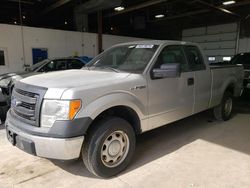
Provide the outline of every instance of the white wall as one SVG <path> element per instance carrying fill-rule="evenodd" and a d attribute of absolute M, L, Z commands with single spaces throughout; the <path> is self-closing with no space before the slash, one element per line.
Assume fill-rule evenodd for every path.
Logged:
<path fill-rule="evenodd" d="M 93 57 L 97 55 L 97 34 L 93 33 L 86 33 L 58 30 L 39 28 L 27 27 L 23 27 L 24 45 L 24 49 L 25 55 L 23 56 L 22 40 L 21 27 L 17 26 L 4 24 L 0 24 L 0 49 L 5 51 L 6 66 L 0 66 L 0 74 L 8 72 L 24 70 L 23 69 L 24 62 L 26 64 L 32 64 L 32 48 L 48 48 L 48 58 L 74 56 L 72 55 L 78 54 L 79 56 L 84 55 Z M 111 46 L 118 43 L 131 41 L 142 40 L 138 38 L 127 37 L 108 35 L 103 35 L 103 48 L 106 49 Z M 25 62 L 23 61 L 25 56 Z"/>
<path fill-rule="evenodd" d="M 239 53 L 246 52 L 250 52 L 250 38 L 243 38 L 239 40 Z"/>
<path fill-rule="evenodd" d="M 200 45 L 203 49 L 205 54 L 209 57 L 215 57 L 217 62 L 219 61 L 223 61 L 223 57 L 231 57 L 236 53 L 237 47 L 237 32 L 238 30 L 237 23 L 228 23 L 230 24 L 216 25 L 212 26 L 195 28 L 187 29 L 183 30 L 182 35 L 182 40 L 187 41 L 195 42 L 200 44 Z"/>
<path fill-rule="evenodd" d="M 22 67 L 22 56 L 21 36 L 21 32 L 20 28 L 14 26 L 8 25 L 0 25 L 0 48 L 5 50 L 5 61 L 7 62 L 6 66 L 0 66 L 0 73 L 4 73 L 9 71 L 10 70 L 20 70 Z"/>

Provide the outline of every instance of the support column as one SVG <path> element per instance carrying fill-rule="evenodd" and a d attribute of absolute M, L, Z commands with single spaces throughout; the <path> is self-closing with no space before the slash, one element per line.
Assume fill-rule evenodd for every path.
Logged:
<path fill-rule="evenodd" d="M 102 40 L 103 26 L 102 11 L 103 10 L 99 10 L 98 13 L 98 53 L 101 53 L 103 51 L 102 44 Z"/>

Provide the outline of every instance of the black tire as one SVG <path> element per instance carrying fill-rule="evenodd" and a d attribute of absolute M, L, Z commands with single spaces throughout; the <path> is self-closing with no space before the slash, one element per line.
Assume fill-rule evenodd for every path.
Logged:
<path fill-rule="evenodd" d="M 216 106 L 213 110 L 214 117 L 218 120 L 222 121 L 226 121 L 230 119 L 232 115 L 233 107 L 233 96 L 231 92 L 225 91 L 227 92 L 225 92 L 220 105 Z M 226 105 L 230 105 L 230 104 L 227 103 L 230 103 L 229 101 L 231 101 L 231 105 L 231 110 L 225 110 L 227 109 Z"/>
<path fill-rule="evenodd" d="M 130 124 L 126 120 L 116 117 L 106 117 L 95 124 L 91 127 L 86 136 L 82 150 L 82 158 L 85 165 L 88 170 L 95 175 L 99 177 L 108 178 L 116 175 L 127 167 L 132 159 L 135 148 L 136 142 L 136 138 L 134 130 Z M 122 153 L 125 153 L 121 157 L 119 153 L 113 155 L 118 156 L 119 160 L 117 158 L 117 163 L 115 164 L 105 161 L 108 160 L 103 153 L 106 151 L 108 156 L 111 156 L 110 151 L 112 152 L 117 149 Z M 119 149 L 116 147 L 114 150 L 110 149 L 112 144 L 113 148 L 117 145 L 117 141 Z M 123 138 L 119 141 L 115 140 L 115 138 Z M 120 137 L 117 136 L 121 133 Z M 122 146 L 123 144 L 128 146 Z"/>
<path fill-rule="evenodd" d="M 6 119 L 6 113 L 5 108 L 1 107 L 0 108 L 0 117 L 1 123 L 4 123 Z"/>

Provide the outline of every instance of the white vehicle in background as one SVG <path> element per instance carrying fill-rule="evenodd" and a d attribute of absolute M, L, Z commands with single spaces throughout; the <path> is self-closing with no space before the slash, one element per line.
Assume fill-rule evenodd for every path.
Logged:
<path fill-rule="evenodd" d="M 116 175 L 127 167 L 132 158 L 135 148 L 137 135 L 156 128 L 209 109 L 213 108 L 215 117 L 220 120 L 227 120 L 231 117 L 233 106 L 233 98 L 240 96 L 242 91 L 243 67 L 238 65 L 222 66 L 209 66 L 199 47 L 193 43 L 173 41 L 143 41 L 121 44 L 117 45 L 107 50 L 92 60 L 87 67 L 80 70 L 72 70 L 38 75 L 23 79 L 15 85 L 12 96 L 11 107 L 7 115 L 6 125 L 7 137 L 12 144 L 29 153 L 42 157 L 63 160 L 68 160 L 81 157 L 88 170 L 99 177 L 110 177 Z"/>

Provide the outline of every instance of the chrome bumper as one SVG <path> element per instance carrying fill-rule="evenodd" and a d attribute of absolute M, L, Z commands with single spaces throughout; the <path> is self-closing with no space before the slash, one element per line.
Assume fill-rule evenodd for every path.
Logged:
<path fill-rule="evenodd" d="M 12 126 L 7 122 L 6 125 L 7 134 L 9 134 L 8 132 L 10 132 L 17 137 L 17 136 L 21 138 L 21 140 L 28 140 L 28 142 L 33 144 L 35 152 L 33 154 L 41 157 L 53 159 L 64 160 L 69 160 L 78 158 L 80 155 L 82 145 L 84 140 L 84 136 L 77 137 L 71 138 L 66 138 L 64 139 L 60 138 L 42 137 L 28 134 Z M 11 143 L 17 146 L 17 147 L 29 153 L 31 152 L 27 151 L 26 151 L 25 147 L 23 143 L 12 143 L 14 142 Z M 20 142 L 20 139 L 18 139 L 19 141 Z"/>

